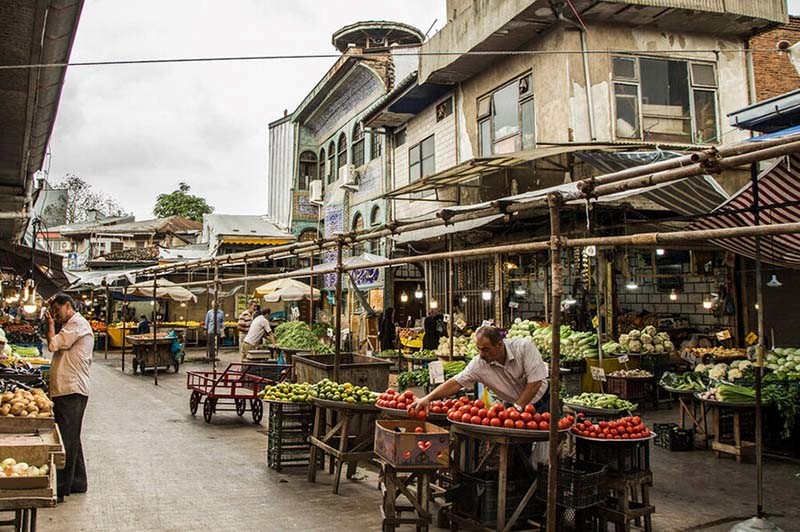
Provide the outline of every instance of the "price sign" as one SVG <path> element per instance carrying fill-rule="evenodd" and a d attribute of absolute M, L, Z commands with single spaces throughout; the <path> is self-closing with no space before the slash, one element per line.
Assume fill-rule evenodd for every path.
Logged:
<path fill-rule="evenodd" d="M 481 325 L 481 327 L 486 326 L 493 326 L 493 322 L 490 320 L 484 320 Z"/>
<path fill-rule="evenodd" d="M 591 375 L 593 380 L 597 381 L 606 382 L 606 375 L 604 369 L 601 367 L 594 367 L 594 366 L 590 368 L 591 370 Z"/>
<path fill-rule="evenodd" d="M 334 336 L 334 332 L 332 328 L 327 328 L 327 335 L 329 338 L 333 338 Z"/>
<path fill-rule="evenodd" d="M 509 301 L 508 306 L 510 308 L 511 308 L 515 309 L 519 307 L 519 303 L 515 301 Z"/>
<path fill-rule="evenodd" d="M 459 329 L 464 329 L 467 325 L 467 324 L 463 319 L 459 318 L 455 321 L 456 325 Z"/>
<path fill-rule="evenodd" d="M 341 332 L 342 338 L 346 338 L 349 334 L 349 328 L 344 328 L 346 329 L 342 329 Z"/>
<path fill-rule="evenodd" d="M 443 319 L 444 323 L 449 323 L 450 319 L 450 314 L 443 314 Z"/>
<path fill-rule="evenodd" d="M 292 307 L 291 310 L 291 314 L 294 319 L 298 319 L 300 315 L 300 311 L 298 307 Z"/>
<path fill-rule="evenodd" d="M 445 382 L 444 376 L 443 361 L 433 361 L 428 364 L 429 375 L 429 379 L 431 384 L 439 384 Z"/>
<path fill-rule="evenodd" d="M 745 342 L 749 345 L 751 345 L 755 343 L 758 339 L 758 335 L 755 333 L 751 331 L 745 338 Z"/>
<path fill-rule="evenodd" d="M 730 339 L 731 335 L 730 331 L 726 329 L 727 330 L 720 331 L 716 333 L 716 338 L 721 341 Z"/>
<path fill-rule="evenodd" d="M 618 362 L 621 364 L 627 364 L 629 360 L 629 356 L 626 354 L 624 354 L 618 357 Z"/>

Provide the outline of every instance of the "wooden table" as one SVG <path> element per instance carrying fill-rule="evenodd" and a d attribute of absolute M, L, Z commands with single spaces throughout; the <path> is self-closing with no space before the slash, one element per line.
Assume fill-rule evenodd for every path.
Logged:
<path fill-rule="evenodd" d="M 461 527 L 482 532 L 495 530 L 506 532 L 512 528 L 535 493 L 537 486 L 537 476 L 530 463 L 530 455 L 526 456 L 521 446 L 537 442 L 544 442 L 548 440 L 547 431 L 515 431 L 499 429 L 492 431 L 485 427 L 453 422 L 451 429 L 451 436 L 454 440 L 452 466 L 453 478 L 458 478 L 458 472 L 473 473 L 485 470 L 489 459 L 496 449 L 498 456 L 497 508 L 495 527 L 490 527 L 471 518 L 463 516 L 451 509 L 448 514 L 451 521 L 451 530 L 457 530 Z M 528 465 L 531 484 L 509 519 L 506 519 L 507 489 L 510 460 L 512 453 L 519 455 L 523 463 Z M 472 452 L 474 448 L 481 445 L 489 447 L 483 455 Z"/>
<path fill-rule="evenodd" d="M 395 466 L 380 458 L 376 458 L 381 467 L 381 476 L 380 480 L 383 497 L 381 509 L 383 519 L 382 528 L 383 532 L 394 532 L 398 525 L 407 524 L 415 525 L 418 532 L 426 532 L 433 519 L 429 510 L 429 503 L 431 499 L 431 485 L 438 466 Z M 402 495 L 407 499 L 410 505 L 397 505 L 397 498 Z M 412 493 L 409 488 L 411 484 L 416 484 L 416 492 Z M 413 513 L 413 517 L 402 517 L 402 512 Z"/>
<path fill-rule="evenodd" d="M 741 463 L 743 456 L 755 451 L 755 442 L 745 439 L 742 420 L 743 416 L 748 416 L 755 411 L 755 403 L 740 403 L 713 401 L 700 399 L 704 407 L 714 408 L 714 439 L 712 443 L 712 447 L 718 459 L 722 453 L 733 455 L 736 459 L 737 463 Z M 730 432 L 724 430 L 723 419 L 729 417 L 732 422 L 732 428 Z"/>
<path fill-rule="evenodd" d="M 338 494 L 342 468 L 345 463 L 348 465 L 346 474 L 348 479 L 354 475 L 359 461 L 371 461 L 374 456 L 372 448 L 374 443 L 375 421 L 379 413 L 378 409 L 373 405 L 354 404 L 336 401 L 331 401 L 314 398 L 313 403 L 315 407 L 313 431 L 309 440 L 311 444 L 309 460 L 308 481 L 315 482 L 318 465 L 318 453 L 321 452 L 330 457 L 329 473 L 335 475 L 333 493 Z"/>

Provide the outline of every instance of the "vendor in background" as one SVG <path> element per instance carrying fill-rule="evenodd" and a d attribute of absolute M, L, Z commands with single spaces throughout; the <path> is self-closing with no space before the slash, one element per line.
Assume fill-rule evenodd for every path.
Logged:
<path fill-rule="evenodd" d="M 442 314 L 436 310 L 430 310 L 428 315 L 423 322 L 424 330 L 423 345 L 423 349 L 428 350 L 438 350 L 440 338 L 445 334 L 445 326 Z"/>
<path fill-rule="evenodd" d="M 215 305 L 212 301 L 212 307 L 206 314 L 203 327 L 207 334 L 207 354 L 209 359 L 216 359 L 217 347 L 222 344 L 222 337 L 224 334 L 224 313 L 221 309 L 217 309 L 216 318 L 216 323 L 214 319 L 214 307 Z"/>
<path fill-rule="evenodd" d="M 148 334 L 151 332 L 150 327 L 151 323 L 143 313 L 140 317 L 136 330 L 136 334 Z"/>
<path fill-rule="evenodd" d="M 476 331 L 476 342 L 480 356 L 473 358 L 463 371 L 440 385 L 425 396 L 412 403 L 411 408 L 427 410 L 432 401 L 453 395 L 463 388 L 470 389 L 477 381 L 492 390 L 498 398 L 522 411 L 527 404 L 533 404 L 538 412 L 549 411 L 547 376 L 547 367 L 538 350 L 528 338 L 503 339 L 496 328 L 484 325 Z"/>
<path fill-rule="evenodd" d="M 256 349 L 261 343 L 264 336 L 268 336 L 273 348 L 277 348 L 274 335 L 270 326 L 268 318 L 270 311 L 265 308 L 253 319 L 247 334 L 242 345 L 241 353 L 242 355 L 242 362 L 246 360 L 250 350 Z"/>
<path fill-rule="evenodd" d="M 239 316 L 237 325 L 239 336 L 239 344 L 241 357 L 243 361 L 246 356 L 244 349 L 244 343 L 251 324 L 257 313 L 257 303 L 255 299 L 251 299 L 248 303 L 247 307 Z"/>
<path fill-rule="evenodd" d="M 396 335 L 396 329 L 393 317 L 394 309 L 389 306 L 384 313 L 379 324 L 378 334 L 378 338 L 380 342 L 380 347 L 381 351 L 393 349 L 395 345 Z"/>

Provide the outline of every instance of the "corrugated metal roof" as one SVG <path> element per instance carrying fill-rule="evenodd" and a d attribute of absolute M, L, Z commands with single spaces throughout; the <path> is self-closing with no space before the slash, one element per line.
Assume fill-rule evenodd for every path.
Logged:
<path fill-rule="evenodd" d="M 118 217 L 110 217 L 98 220 L 88 221 L 49 227 L 48 230 L 53 233 L 74 233 L 92 231 L 100 227 L 106 227 L 123 223 L 133 222 L 136 219 L 132 216 L 120 216 Z"/>
<path fill-rule="evenodd" d="M 237 236 L 245 238 L 269 238 L 294 240 L 294 235 L 282 230 L 265 216 L 251 215 L 234 215 L 213 214 L 204 216 L 204 221 L 209 229 L 209 233 L 213 236 Z"/>
<path fill-rule="evenodd" d="M 178 216 L 173 216 L 168 218 L 126 222 L 112 225 L 106 225 L 102 223 L 99 226 L 90 224 L 86 224 L 86 226 L 75 229 L 62 230 L 61 234 L 74 234 L 89 231 L 96 232 L 99 230 L 106 234 L 123 233 L 164 233 L 168 232 L 177 233 L 185 233 L 195 231 L 199 231 L 203 228 L 201 223 Z"/>

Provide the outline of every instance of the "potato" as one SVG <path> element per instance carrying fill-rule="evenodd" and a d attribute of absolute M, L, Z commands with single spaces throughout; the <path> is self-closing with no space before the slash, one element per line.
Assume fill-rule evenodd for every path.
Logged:
<path fill-rule="evenodd" d="M 30 413 L 32 412 L 37 413 L 39 412 L 39 408 L 33 403 L 29 403 L 26 407 L 26 411 Z"/>
<path fill-rule="evenodd" d="M 26 411 L 25 406 L 23 403 L 19 402 L 12 404 L 11 411 L 12 414 L 16 416 L 22 415 Z"/>
<path fill-rule="evenodd" d="M 8 415 L 11 410 L 11 404 L 7 403 L 0 406 L 0 416 L 4 416 Z"/>
<path fill-rule="evenodd" d="M 11 392 L 5 392 L 0 396 L 0 400 L 5 403 L 10 401 L 14 398 L 14 394 Z"/>
<path fill-rule="evenodd" d="M 28 414 L 26 414 L 28 415 L 23 417 L 34 418 L 38 417 L 38 414 L 34 412 Z"/>
<path fill-rule="evenodd" d="M 37 416 L 39 418 L 47 418 L 52 417 L 51 413 L 47 412 L 39 412 Z"/>

